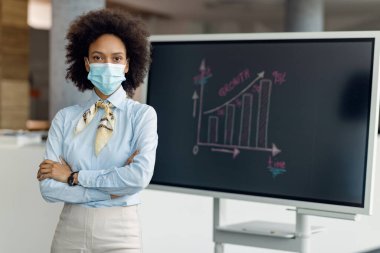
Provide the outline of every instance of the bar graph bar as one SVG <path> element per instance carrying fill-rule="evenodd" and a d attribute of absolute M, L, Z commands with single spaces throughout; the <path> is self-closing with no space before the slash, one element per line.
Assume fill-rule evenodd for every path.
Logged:
<path fill-rule="evenodd" d="M 259 106 L 258 112 L 257 129 L 257 139 L 256 137 L 257 142 L 256 146 L 258 147 L 262 147 L 266 148 L 268 144 L 267 142 L 268 130 L 269 112 L 270 100 L 272 85 L 272 81 L 268 79 L 262 79 L 264 80 L 260 80 L 260 90 L 258 102 Z"/>
<path fill-rule="evenodd" d="M 211 143 L 217 143 L 218 141 L 218 124 L 219 118 L 216 116 L 209 116 L 208 121 L 208 142 Z"/>
<path fill-rule="evenodd" d="M 249 146 L 250 144 L 251 122 L 252 124 L 252 94 L 244 94 L 243 97 L 242 102 L 241 119 L 239 137 L 239 145 L 242 146 Z"/>
<path fill-rule="evenodd" d="M 225 125 L 224 140 L 224 144 L 231 145 L 233 144 L 233 137 L 235 121 L 235 105 L 233 104 L 228 104 L 226 107 Z"/>

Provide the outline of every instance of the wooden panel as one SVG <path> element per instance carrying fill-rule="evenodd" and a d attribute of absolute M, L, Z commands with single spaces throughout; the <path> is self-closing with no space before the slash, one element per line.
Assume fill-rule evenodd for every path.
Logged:
<path fill-rule="evenodd" d="M 2 25 L 8 25 L 14 27 L 26 27 L 27 25 L 27 10 L 28 0 L 1 0 L 1 21 Z"/>
<path fill-rule="evenodd" d="M 30 101 L 29 96 L 29 83 L 24 80 L 5 80 L 3 79 L 0 84 L 0 92 L 1 96 L 0 101 L 0 107 L 1 123 L 0 128 L 6 128 L 17 129 L 26 127 L 26 122 L 29 116 Z"/>
<path fill-rule="evenodd" d="M 11 79 L 28 79 L 29 67 L 28 69 L 29 59 L 29 44 L 28 46 L 29 38 L 29 28 L 14 28 L 7 26 L 2 26 L 2 39 L 1 43 L 2 51 L 1 63 L 2 69 L 2 78 Z"/>
<path fill-rule="evenodd" d="M 28 55 L 20 55 L 5 53 L 3 53 L 2 62 L 2 70 L 1 72 L 2 78 L 11 79 L 22 79 L 27 80 L 28 78 L 29 65 L 28 64 Z"/>
<path fill-rule="evenodd" d="M 13 110 L 9 111 L 5 111 L 2 113 L 2 117 L 1 124 L 2 122 L 1 128 L 12 129 L 25 129 L 26 127 L 26 122 L 30 113 L 26 112 L 24 108 L 16 108 Z"/>
<path fill-rule="evenodd" d="M 26 121 L 29 116 L 30 101 L 28 76 L 29 72 L 29 29 L 27 25 L 27 12 L 28 0 L 0 0 L 0 128 L 22 129 L 26 129 Z"/>
<path fill-rule="evenodd" d="M 2 94 L 2 98 L 0 102 L 2 107 L 5 106 L 11 106 L 19 104 L 20 105 L 26 105 L 28 104 L 29 96 L 29 85 L 28 81 L 24 80 L 11 80 L 3 79 L 0 84 L 1 94 Z"/>
<path fill-rule="evenodd" d="M 18 54 L 27 55 L 29 51 L 29 28 L 25 26 L 26 27 L 20 27 L 2 26 L 0 32 L 1 30 L 1 50 L 5 53 Z"/>

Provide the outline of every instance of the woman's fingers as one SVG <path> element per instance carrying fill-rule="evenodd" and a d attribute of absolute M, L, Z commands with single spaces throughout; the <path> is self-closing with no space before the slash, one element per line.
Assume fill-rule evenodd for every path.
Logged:
<path fill-rule="evenodd" d="M 137 150 L 127 159 L 127 163 L 126 164 L 128 165 L 133 162 L 134 157 L 139 153 L 139 150 Z"/>
<path fill-rule="evenodd" d="M 37 177 L 39 181 L 40 181 L 46 178 L 50 178 L 52 174 L 52 169 L 50 168 L 41 168 L 38 172 Z"/>
<path fill-rule="evenodd" d="M 67 177 L 71 174 L 71 170 L 70 166 L 66 163 L 62 157 L 60 157 L 61 162 L 56 162 L 49 160 L 45 160 L 44 162 L 40 164 L 38 174 L 37 172 L 37 177 L 40 181 L 47 178 L 50 178 L 60 182 L 67 182 Z"/>
<path fill-rule="evenodd" d="M 51 178 L 52 176 L 52 171 L 53 167 L 56 162 L 52 161 L 53 160 L 46 159 L 39 165 L 39 169 L 37 173 L 37 178 L 40 182 L 41 181 L 47 178 Z"/>
<path fill-rule="evenodd" d="M 52 164 L 56 162 L 48 159 L 46 159 L 41 163 L 45 163 Z"/>
<path fill-rule="evenodd" d="M 38 180 L 41 181 L 45 179 L 50 178 L 52 177 L 51 173 L 46 173 L 48 174 L 43 174 L 39 175 Z"/>
<path fill-rule="evenodd" d="M 40 175 L 41 174 L 51 173 L 52 169 L 53 168 L 41 168 L 39 171 Z"/>
<path fill-rule="evenodd" d="M 51 169 L 43 169 L 45 170 L 40 170 L 37 175 L 37 179 L 40 181 L 47 178 L 51 178 L 52 177 L 52 173 Z"/>
<path fill-rule="evenodd" d="M 48 164 L 44 163 L 46 164 L 41 164 L 37 174 L 37 178 L 41 177 L 43 175 L 46 179 L 47 177 L 47 175 L 52 175 L 52 172 L 54 164 Z"/>
<path fill-rule="evenodd" d="M 54 164 L 55 162 L 51 160 L 46 159 L 45 161 L 44 159 L 44 161 L 40 163 L 40 166 L 44 164 Z"/>
<path fill-rule="evenodd" d="M 53 164 L 42 164 L 38 167 L 41 168 L 49 168 L 53 167 Z"/>
<path fill-rule="evenodd" d="M 39 169 L 37 173 L 37 179 L 41 174 L 41 170 L 50 169 L 51 169 L 52 165 L 51 167 L 51 164 L 41 164 L 39 167 Z"/>
<path fill-rule="evenodd" d="M 48 164 L 46 165 L 41 165 L 38 172 L 39 174 L 44 173 L 46 173 L 48 171 L 52 171 L 53 167 L 52 165 Z"/>

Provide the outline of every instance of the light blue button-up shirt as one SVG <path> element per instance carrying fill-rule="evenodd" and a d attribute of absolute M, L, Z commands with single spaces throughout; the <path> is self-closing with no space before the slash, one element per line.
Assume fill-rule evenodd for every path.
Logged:
<path fill-rule="evenodd" d="M 54 118 L 49 132 L 46 147 L 45 158 L 58 162 L 60 161 L 60 156 L 67 162 L 73 171 L 79 171 L 78 178 L 80 185 L 76 186 L 70 186 L 66 183 L 62 183 L 52 179 L 47 179 L 40 181 L 40 188 L 43 198 L 49 202 L 63 202 L 79 204 L 88 207 L 128 206 L 140 203 L 138 193 L 149 184 L 153 174 L 158 139 L 157 130 L 157 116 L 155 110 L 150 106 L 127 98 L 125 90 L 121 87 L 107 99 L 114 105 L 115 125 L 113 133 L 107 144 L 96 157 L 95 152 L 95 141 L 96 131 L 104 110 L 100 109 L 89 124 L 78 134 L 74 134 L 74 129 L 85 111 L 100 98 L 93 90 L 90 99 L 85 103 L 65 108 L 59 111 Z M 126 165 L 127 160 L 137 148 L 140 153 L 135 156 L 131 164 Z M 111 200 L 110 194 L 122 196 Z"/>

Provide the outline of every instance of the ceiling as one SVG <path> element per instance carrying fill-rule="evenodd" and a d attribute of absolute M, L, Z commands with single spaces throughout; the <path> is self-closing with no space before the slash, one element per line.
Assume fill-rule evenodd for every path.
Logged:
<path fill-rule="evenodd" d="M 118 6 L 148 15 L 155 15 L 169 19 L 186 20 L 190 20 L 200 22 L 216 22 L 231 21 L 241 23 L 247 22 L 265 26 L 274 31 L 282 30 L 284 26 L 286 4 L 287 0 L 108 0 L 109 5 L 114 6 Z M 380 30 L 380 0 L 325 0 L 325 30 Z"/>
<path fill-rule="evenodd" d="M 229 32 L 227 28 L 239 26 L 241 32 L 277 32 L 284 31 L 286 14 L 286 6 L 287 0 L 106 0 L 108 7 L 115 8 L 122 8 L 140 15 L 148 21 L 148 25 L 153 26 L 161 26 L 159 30 L 163 33 L 168 31 L 181 32 L 184 25 L 193 24 L 199 24 L 204 28 L 195 31 L 208 32 L 204 27 L 217 26 L 227 26 L 226 31 Z M 380 0 L 324 0 L 325 31 L 369 30 L 380 30 Z M 28 22 L 33 27 L 43 29 L 49 29 L 51 25 L 51 0 L 29 0 L 29 9 Z M 182 27 L 170 30 L 169 27 L 178 26 L 179 23 Z M 209 29 L 210 32 L 215 32 L 216 30 Z M 187 29 L 187 32 L 192 32 L 192 30 Z M 255 27 L 254 31 L 251 27 Z"/>

